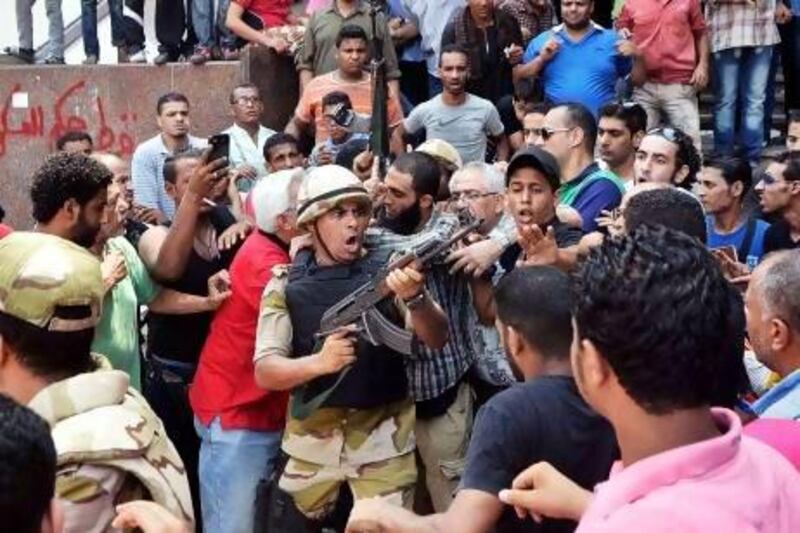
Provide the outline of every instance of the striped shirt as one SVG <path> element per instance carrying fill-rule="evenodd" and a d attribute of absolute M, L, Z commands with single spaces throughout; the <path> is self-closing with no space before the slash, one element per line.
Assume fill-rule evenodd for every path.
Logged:
<path fill-rule="evenodd" d="M 406 366 L 410 392 L 417 402 L 436 398 L 457 384 L 477 358 L 469 327 L 476 322 L 468 280 L 463 274 L 451 275 L 446 264 L 433 264 L 426 274 L 426 288 L 434 300 L 440 305 L 447 316 L 449 325 L 449 342 L 440 350 L 432 350 L 420 344 L 419 351 L 408 358 Z M 365 248 L 376 250 L 392 249 L 401 251 L 420 246 L 432 240 L 442 241 L 458 229 L 458 218 L 436 211 L 421 232 L 411 235 L 399 235 L 380 227 L 370 227 L 365 237 Z"/>
<path fill-rule="evenodd" d="M 138 145 L 133 155 L 131 166 L 131 178 L 134 191 L 134 203 L 150 208 L 158 209 L 170 220 L 175 216 L 175 203 L 166 193 L 163 174 L 163 167 L 165 159 L 172 154 L 164 144 L 161 134 L 160 134 Z M 203 148 L 207 146 L 207 140 L 188 135 L 188 145 L 183 151 L 194 148 Z"/>
<path fill-rule="evenodd" d="M 754 3 L 707 3 L 705 14 L 710 40 L 711 53 L 714 53 L 733 48 L 767 46 L 779 43 L 780 39 L 775 19 L 776 0 L 760 0 Z"/>

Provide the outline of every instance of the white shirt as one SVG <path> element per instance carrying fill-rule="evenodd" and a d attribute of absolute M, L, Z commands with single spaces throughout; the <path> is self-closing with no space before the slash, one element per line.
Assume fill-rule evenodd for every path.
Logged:
<path fill-rule="evenodd" d="M 259 178 L 266 176 L 268 172 L 265 165 L 265 159 L 263 153 L 263 148 L 268 138 L 276 132 L 259 124 L 257 143 L 255 143 L 249 133 L 245 129 L 235 124 L 221 133 L 230 135 L 230 148 L 229 159 L 231 167 L 234 168 L 245 164 L 251 166 L 256 169 Z"/>
<path fill-rule="evenodd" d="M 426 61 L 429 74 L 438 78 L 438 66 L 442 35 L 445 27 L 452 17 L 453 13 L 458 9 L 466 6 L 466 0 L 403 0 L 405 7 L 413 17 L 413 21 L 418 28 L 421 38 L 421 48 Z"/>

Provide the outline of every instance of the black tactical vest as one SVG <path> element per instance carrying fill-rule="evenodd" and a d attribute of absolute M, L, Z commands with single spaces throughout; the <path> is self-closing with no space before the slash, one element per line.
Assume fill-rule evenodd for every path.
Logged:
<path fill-rule="evenodd" d="M 321 318 L 325 311 L 372 278 L 388 259 L 372 252 L 362 259 L 348 265 L 318 266 L 311 251 L 304 250 L 297 255 L 290 271 L 286 292 L 286 300 L 293 329 L 292 352 L 294 357 L 306 356 L 319 350 L 322 340 L 317 341 L 314 336 L 319 330 Z M 359 337 L 356 347 L 356 361 L 322 406 L 363 409 L 375 407 L 398 401 L 408 396 L 408 390 L 403 355 L 384 346 L 376 346 Z M 299 390 L 306 402 L 329 388 L 340 377 L 338 373 L 316 378 Z M 390 300 L 379 305 L 379 310 L 395 324 L 402 325 L 398 312 Z"/>

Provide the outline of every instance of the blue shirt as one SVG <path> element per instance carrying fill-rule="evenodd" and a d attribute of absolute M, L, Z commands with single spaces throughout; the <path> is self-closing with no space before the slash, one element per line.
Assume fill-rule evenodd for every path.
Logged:
<path fill-rule="evenodd" d="M 725 234 L 721 234 L 716 231 L 714 227 L 713 217 L 710 215 L 706 215 L 707 235 L 707 247 L 713 249 L 728 246 L 734 246 L 739 253 L 744 241 L 749 221 L 744 223 L 732 233 Z M 743 256 L 740 254 L 738 258 L 739 262 L 744 263 L 752 268 L 757 265 L 764 253 L 764 240 L 765 234 L 770 225 L 762 220 L 757 220 L 751 243 L 749 248 Z"/>
<path fill-rule="evenodd" d="M 587 167 L 575 178 L 562 186 L 561 192 L 566 188 L 582 187 L 572 201 L 567 204 L 580 213 L 583 223 L 582 229 L 585 234 L 598 230 L 598 226 L 596 220 L 602 211 L 614 209 L 620 205 L 624 190 L 624 186 L 616 179 L 615 175 L 601 169 L 597 163 L 593 163 Z M 584 180 L 588 183 L 583 184 Z"/>
<path fill-rule="evenodd" d="M 402 47 L 402 52 L 400 60 L 410 62 L 421 62 L 426 60 L 424 53 L 423 55 L 420 36 L 409 42 Z M 389 18 L 400 18 L 413 23 L 413 16 L 408 9 L 403 3 L 403 0 L 389 0 L 388 4 L 389 8 Z"/>
<path fill-rule="evenodd" d="M 796 370 L 785 377 L 764 395 L 751 405 L 754 412 L 763 418 L 778 418 L 795 420 L 800 419 L 800 370 Z"/>
<path fill-rule="evenodd" d="M 620 39 L 616 32 L 593 23 L 588 32 L 579 42 L 572 42 L 562 24 L 535 37 L 528 46 L 523 58 L 525 64 L 533 61 L 547 42 L 555 37 L 561 45 L 557 53 L 540 74 L 547 100 L 553 103 L 578 102 L 584 104 L 596 117 L 602 106 L 614 100 L 616 94 L 615 87 L 618 78 L 627 76 L 632 70 L 632 62 L 631 58 L 621 56 L 617 51 L 617 43 Z"/>
<path fill-rule="evenodd" d="M 164 162 L 168 156 L 173 155 L 164 144 L 161 133 L 139 144 L 134 152 L 131 163 L 131 181 L 134 193 L 134 201 L 138 204 L 150 208 L 158 209 L 170 220 L 174 218 L 176 207 L 174 201 L 166 192 L 163 171 Z M 183 150 L 206 148 L 207 140 L 188 135 L 188 146 Z"/>

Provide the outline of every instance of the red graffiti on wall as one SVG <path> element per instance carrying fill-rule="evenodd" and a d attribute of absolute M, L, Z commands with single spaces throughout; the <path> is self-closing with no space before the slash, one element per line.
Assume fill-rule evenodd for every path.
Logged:
<path fill-rule="evenodd" d="M 3 102 L 0 112 L 0 158 L 6 154 L 9 140 L 16 138 L 29 139 L 44 138 L 50 144 L 49 149 L 53 148 L 57 139 L 69 131 L 84 131 L 90 133 L 94 139 L 95 149 L 99 151 L 115 151 L 126 157 L 132 156 L 136 144 L 133 130 L 138 116 L 134 113 L 123 112 L 118 118 L 120 125 L 117 130 L 109 124 L 103 100 L 99 95 L 94 98 L 94 109 L 89 108 L 89 116 L 85 116 L 79 111 L 67 111 L 70 102 L 80 97 L 86 88 L 86 81 L 78 81 L 60 93 L 52 107 L 52 125 L 47 129 L 45 109 L 42 105 L 28 106 L 26 115 L 12 121 L 13 95 L 22 91 L 22 84 L 15 84 Z M 73 108 L 83 110 L 87 105 Z"/>

